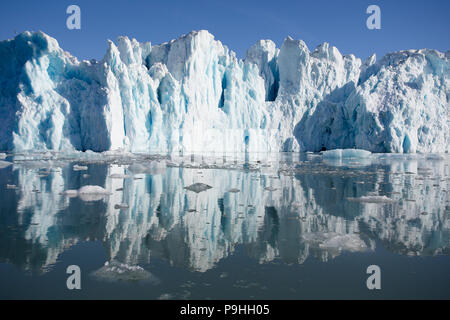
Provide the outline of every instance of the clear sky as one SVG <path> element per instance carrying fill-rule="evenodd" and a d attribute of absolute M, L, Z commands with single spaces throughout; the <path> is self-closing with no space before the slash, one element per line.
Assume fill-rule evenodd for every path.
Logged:
<path fill-rule="evenodd" d="M 286 36 L 304 40 L 311 50 L 321 43 L 326 41 L 337 47 L 344 54 L 352 53 L 364 59 L 374 52 L 379 57 L 385 53 L 404 49 L 421 48 L 431 48 L 443 51 L 450 50 L 450 0 L 290 0 L 223 0 L 219 1 L 195 0 L 110 0 L 106 1 L 94 0 L 3 0 L 0 4 L 0 40 L 8 39 L 25 30 L 41 30 L 56 38 L 63 49 L 82 59 L 101 59 L 106 51 L 106 39 L 116 40 L 119 35 L 124 35 L 157 44 L 176 38 L 193 30 L 207 29 L 219 40 L 243 58 L 247 49 L 259 39 L 273 39 L 279 48 Z M 77 4 L 81 9 L 81 30 L 67 30 L 66 25 L 66 8 L 71 4 Z M 367 17 L 366 8 L 371 4 L 379 5 L 381 9 L 381 30 L 369 30 L 366 26 Z"/>

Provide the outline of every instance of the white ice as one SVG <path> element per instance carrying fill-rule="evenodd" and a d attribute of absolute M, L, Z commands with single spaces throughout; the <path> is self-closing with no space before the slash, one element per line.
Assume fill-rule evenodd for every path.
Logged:
<path fill-rule="evenodd" d="M 378 61 L 373 55 L 364 62 L 353 55 L 342 55 L 336 47 L 325 42 L 311 51 L 303 41 L 287 37 L 279 49 L 271 40 L 262 40 L 253 45 L 242 60 L 206 30 L 192 32 L 160 45 L 153 45 L 120 36 L 116 43 L 110 42 L 103 60 L 80 61 L 61 49 L 56 40 L 41 32 L 23 32 L 13 39 L 0 42 L 0 116 L 3 124 L 0 128 L 0 150 L 16 151 L 43 150 L 72 152 L 76 150 L 119 153 L 133 152 L 156 153 L 199 152 L 243 152 L 314 151 L 355 148 L 375 152 L 412 153 L 444 153 L 450 150 L 449 86 L 449 54 L 428 49 L 402 51 L 388 54 Z"/>

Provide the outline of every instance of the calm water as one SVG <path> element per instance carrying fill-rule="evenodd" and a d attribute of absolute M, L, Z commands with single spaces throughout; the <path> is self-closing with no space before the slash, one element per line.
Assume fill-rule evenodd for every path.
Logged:
<path fill-rule="evenodd" d="M 395 156 L 379 155 L 370 159 L 325 161 L 320 155 L 304 154 L 255 155 L 218 157 L 191 156 L 158 158 L 139 155 L 123 157 L 89 155 L 80 159 L 48 155 L 9 155 L 0 167 L 0 299 L 31 299 L 113 298 L 146 299 L 296 299 L 355 298 L 361 299 L 450 298 L 450 158 L 439 156 Z M 81 270 L 81 290 L 68 290 L 66 267 L 77 264 Z M 377 264 L 381 270 L 381 290 L 368 290 L 366 268 Z M 66 196 L 63 191 L 77 189 L 87 185 L 101 186 L 111 194 Z M 195 183 L 203 183 L 212 187 L 200 192 L 185 189 Z"/>

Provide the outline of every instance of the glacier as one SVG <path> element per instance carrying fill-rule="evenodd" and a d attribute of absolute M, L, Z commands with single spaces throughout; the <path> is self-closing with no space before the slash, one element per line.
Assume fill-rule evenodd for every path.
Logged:
<path fill-rule="evenodd" d="M 448 153 L 450 144 L 449 87 L 450 50 L 445 53 L 430 49 L 410 50 L 387 54 L 378 61 L 374 55 L 363 61 L 353 55 L 342 55 L 337 48 L 325 42 L 311 52 L 304 42 L 287 37 L 279 49 L 272 40 L 260 40 L 249 48 L 243 60 L 205 30 L 191 32 L 164 44 L 141 43 L 126 37 L 119 37 L 116 43 L 109 41 L 103 60 L 79 60 L 59 47 L 58 41 L 42 32 L 24 32 L 9 40 L 0 41 L 0 115 L 3 124 L 0 128 L 0 150 L 9 152 L 38 151 L 76 152 L 90 150 L 96 152 L 112 151 L 142 153 L 213 152 L 314 152 L 337 149 L 359 149 L 379 153 Z"/>

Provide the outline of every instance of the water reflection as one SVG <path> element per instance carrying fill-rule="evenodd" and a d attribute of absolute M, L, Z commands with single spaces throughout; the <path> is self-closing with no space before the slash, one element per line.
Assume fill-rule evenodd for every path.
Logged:
<path fill-rule="evenodd" d="M 326 161 L 315 155 L 292 155 L 276 159 L 250 160 L 239 165 L 239 161 L 229 162 L 231 167 L 224 168 L 217 164 L 206 167 L 194 158 L 146 160 L 138 163 L 115 161 L 100 163 L 96 161 L 17 161 L 11 166 L 0 169 L 0 261 L 11 263 L 25 270 L 44 272 L 56 263 L 60 254 L 79 241 L 102 241 L 109 260 L 130 266 L 148 263 L 154 257 L 165 259 L 173 265 L 201 272 L 214 268 L 215 264 L 233 253 L 238 245 L 243 245 L 247 254 L 261 263 L 272 261 L 277 258 L 286 263 L 302 264 L 310 256 L 325 262 L 344 252 L 371 252 L 379 242 L 389 251 L 404 255 L 449 255 L 450 242 L 449 159 L 404 156 L 378 157 L 372 160 Z M 64 191 L 77 189 L 87 185 L 101 186 L 112 194 L 93 197 L 69 196 Z M 197 183 L 203 183 L 213 188 L 197 193 L 185 188 Z M 378 201 L 358 201 L 362 196 Z M 383 202 L 382 197 L 393 200 Z"/>

